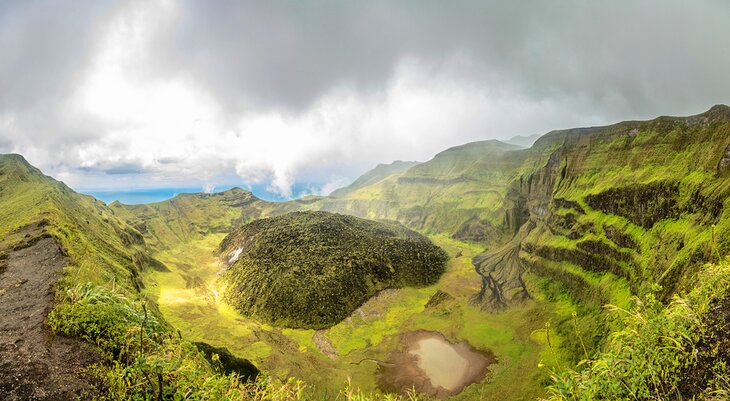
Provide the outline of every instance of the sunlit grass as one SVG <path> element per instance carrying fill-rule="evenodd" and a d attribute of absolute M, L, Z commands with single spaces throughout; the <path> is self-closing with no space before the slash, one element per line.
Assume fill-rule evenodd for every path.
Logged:
<path fill-rule="evenodd" d="M 399 345 L 397 339 L 405 332 L 422 329 L 442 332 L 454 340 L 467 341 L 477 348 L 491 350 L 500 358 L 500 363 L 494 367 L 494 380 L 506 382 L 526 375 L 530 377 L 533 394 L 540 394 L 539 381 L 544 378 L 537 366 L 543 344 L 531 338 L 529 331 L 545 324 L 539 319 L 525 326 L 525 321 L 534 311 L 529 308 L 512 311 L 505 314 L 490 314 L 467 304 L 480 287 L 481 280 L 471 263 L 471 257 L 484 250 L 482 246 L 453 240 L 441 234 L 430 237 L 452 256 L 446 272 L 437 284 L 429 287 L 393 290 L 382 300 L 376 297 L 362 307 L 365 319 L 357 311 L 350 317 L 323 332 L 338 352 L 335 360 L 328 359 L 317 347 L 313 339 L 315 330 L 281 329 L 265 325 L 243 316 L 211 294 L 216 288 L 219 268 L 214 252 L 223 235 L 214 234 L 159 252 L 156 256 L 168 266 L 171 272 L 149 272 L 146 276 L 152 293 L 156 294 L 160 309 L 167 320 L 189 340 L 207 342 L 213 345 L 226 347 L 240 357 L 251 359 L 261 368 L 281 378 L 294 374 L 314 386 L 317 392 L 335 394 L 342 386 L 342 382 L 350 377 L 353 385 L 366 391 L 376 390 L 375 377 L 376 363 L 359 361 L 367 358 L 384 359 Z M 425 309 L 425 305 L 437 290 L 447 291 L 460 305 L 450 314 Z M 187 288 L 183 275 L 198 275 L 206 285 L 204 290 Z M 490 384 L 475 385 L 483 392 Z M 473 394 L 478 390 L 469 388 L 464 394 Z M 524 393 L 515 391 L 513 400 Z"/>

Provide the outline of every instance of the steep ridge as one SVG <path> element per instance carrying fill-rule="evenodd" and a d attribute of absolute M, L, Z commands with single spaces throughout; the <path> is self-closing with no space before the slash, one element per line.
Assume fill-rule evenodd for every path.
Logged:
<path fill-rule="evenodd" d="M 213 233 L 228 233 L 233 228 L 262 217 L 284 213 L 301 207 L 298 202 L 284 203 L 265 202 L 255 197 L 251 192 L 238 188 L 212 194 L 181 194 L 171 199 L 157 203 L 141 205 L 126 205 L 116 202 L 108 205 L 114 212 L 142 233 L 150 245 L 158 249 L 163 249 L 171 244 L 185 242 Z"/>
<path fill-rule="evenodd" d="M 515 232 L 519 227 L 504 212 L 512 207 L 507 192 L 509 182 L 523 162 L 523 153 L 513 151 L 520 147 L 490 140 L 455 147 L 439 153 L 431 160 L 337 198 L 322 198 L 310 204 L 308 208 L 351 214 L 365 218 L 395 220 L 417 231 L 447 233 L 457 239 L 494 244 L 502 243 L 509 238 L 503 234 L 507 231 Z"/>
<path fill-rule="evenodd" d="M 389 164 L 379 164 L 373 169 L 360 176 L 351 184 L 345 187 L 337 189 L 330 194 L 331 197 L 340 197 L 345 196 L 355 191 L 360 188 L 378 183 L 380 181 L 390 176 L 407 170 L 419 164 L 420 162 L 404 161 L 397 160 Z"/>
<path fill-rule="evenodd" d="M 37 235 L 54 237 L 70 258 L 70 268 L 77 279 L 97 283 L 114 280 L 116 285 L 131 292 L 139 290 L 143 285 L 139 277 L 139 270 L 158 264 L 149 255 L 143 236 L 115 215 L 114 211 L 92 197 L 76 193 L 64 184 L 44 175 L 36 168 L 30 165 L 21 155 L 0 155 L 0 237 L 6 242 L 25 227 L 38 224 L 42 228 Z M 24 243 L 29 244 L 35 241 L 35 237 L 18 239 L 21 243 L 13 245 L 22 247 Z"/>
<path fill-rule="evenodd" d="M 646 122 L 626 122 L 606 127 L 552 132 L 536 142 L 538 147 L 557 147 L 541 174 L 532 173 L 520 177 L 519 190 L 526 197 L 531 219 L 537 226 L 524 241 L 522 257 L 526 264 L 532 266 L 541 261 L 567 262 L 577 265 L 586 272 L 600 273 L 607 272 L 627 280 L 635 293 L 641 287 L 647 291 L 653 282 L 662 285 L 665 297 L 681 288 L 686 288 L 699 265 L 713 258 L 712 252 L 726 253 L 728 240 L 726 202 L 730 186 L 721 165 L 730 141 L 730 107 L 718 105 L 705 113 L 687 118 L 662 117 Z M 534 182 L 537 177 L 542 184 L 535 187 L 524 182 Z M 713 242 L 713 224 L 717 234 Z"/>

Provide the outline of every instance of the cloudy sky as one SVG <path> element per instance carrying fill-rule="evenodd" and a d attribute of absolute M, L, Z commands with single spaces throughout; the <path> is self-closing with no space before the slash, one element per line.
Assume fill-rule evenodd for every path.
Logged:
<path fill-rule="evenodd" d="M 235 184 L 254 185 L 286 198 L 303 192 L 326 193 L 379 163 L 397 160 L 426 160 L 445 148 L 470 141 L 545 133 L 551 129 L 604 124 L 621 120 L 699 113 L 718 103 L 730 103 L 730 1 L 631 0 L 593 1 L 379 1 L 215 1 L 1 0 L 0 5 L 0 153 L 19 152 L 38 167 L 75 188 L 218 187 Z"/>

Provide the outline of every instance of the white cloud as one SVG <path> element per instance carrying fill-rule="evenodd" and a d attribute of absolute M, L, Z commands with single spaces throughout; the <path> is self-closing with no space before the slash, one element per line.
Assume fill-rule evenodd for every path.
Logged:
<path fill-rule="evenodd" d="M 213 184 L 209 183 L 205 183 L 202 188 L 202 192 L 208 194 L 212 194 L 215 190 L 216 186 Z"/>
<path fill-rule="evenodd" d="M 11 96 L 0 93 L 0 150 L 21 152 L 39 167 L 79 188 L 162 186 L 186 185 L 207 189 L 206 185 L 257 184 L 285 197 L 329 192 L 375 164 L 397 160 L 427 160 L 442 149 L 470 141 L 542 133 L 551 129 L 608 123 L 614 120 L 651 117 L 646 110 L 701 112 L 688 106 L 700 103 L 707 108 L 727 93 L 727 80 L 713 79 L 711 72 L 722 75 L 730 63 L 727 53 L 711 48 L 725 42 L 727 25 L 703 23 L 705 14 L 719 22 L 726 7 L 718 5 L 687 15 L 686 45 L 696 57 L 673 58 L 674 41 L 663 33 L 675 27 L 662 19 L 653 22 L 658 29 L 638 44 L 634 40 L 644 26 L 642 18 L 630 19 L 631 35 L 616 33 L 614 21 L 624 21 L 631 8 L 608 13 L 609 6 L 592 6 L 607 16 L 600 24 L 584 17 L 582 8 L 533 5 L 534 13 L 517 13 L 514 21 L 504 18 L 495 2 L 481 5 L 494 13 L 470 13 L 467 2 L 443 9 L 434 6 L 412 9 L 405 3 L 377 3 L 380 8 L 340 5 L 333 9 L 335 33 L 316 23 L 324 14 L 291 12 L 290 6 L 252 5 L 244 2 L 213 7 L 203 3 L 133 0 L 103 9 L 81 36 L 89 38 L 73 52 L 66 52 L 61 45 L 78 36 L 75 30 L 48 44 L 52 51 L 35 50 L 32 41 L 21 47 L 0 39 L 0 53 L 16 55 L 34 68 L 33 77 L 46 77 L 37 91 L 45 95 L 53 69 L 27 62 L 47 53 L 48 57 L 72 54 L 66 70 L 74 72 L 49 97 L 23 99 L 27 109 L 11 102 Z M 0 71 L 10 71 L 1 83 L 17 97 L 30 85 L 24 80 L 13 81 L 23 63 L 12 64 L 10 56 L 0 61 Z M 4 37 L 21 39 L 48 33 L 17 21 Z M 675 58 L 688 82 L 678 87 L 672 70 L 645 75 Z M 682 104 L 688 96 L 661 96 L 668 93 L 683 93 L 684 88 L 698 88 L 696 99 Z M 391 16 L 382 32 L 372 32 L 370 24 L 382 15 Z M 566 13 L 565 23 L 555 27 L 552 12 Z M 598 26 L 585 37 L 574 32 L 586 32 L 586 21 Z M 683 7 L 675 3 L 671 14 L 684 16 Z M 383 35 L 396 39 L 384 44 Z M 335 48 L 341 40 L 348 49 Z M 609 41 L 598 49 L 594 43 Z"/>
<path fill-rule="evenodd" d="M 141 54 L 135 47 L 144 47 L 150 31 L 139 28 L 132 33 L 127 32 L 127 25 L 137 26 L 144 21 L 165 26 L 154 19 L 113 24 L 102 52 L 93 60 L 87 79 L 80 86 L 73 103 L 77 113 L 99 121 L 105 130 L 95 141 L 77 149 L 79 166 L 89 168 L 100 168 L 106 165 L 137 165 L 156 174 L 160 181 L 185 174 L 185 179 L 208 181 L 234 170 L 245 184 L 268 182 L 268 189 L 285 197 L 294 196 L 293 187 L 303 169 L 321 169 L 324 176 L 339 166 L 350 164 L 372 166 L 397 159 L 424 160 L 447 147 L 473 140 L 535 132 L 535 121 L 520 119 L 520 113 L 539 117 L 540 122 L 572 115 L 558 110 L 558 105 L 527 100 L 496 81 L 490 91 L 459 77 L 460 68 L 469 61 L 456 54 L 451 64 L 436 71 L 429 65 L 412 58 L 404 58 L 383 91 L 364 97 L 348 86 L 333 88 L 310 107 L 297 113 L 283 112 L 277 110 L 246 112 L 236 115 L 225 115 L 212 97 L 194 83 L 182 76 L 145 77 L 141 79 L 126 67 L 134 64 Z M 311 189 L 311 193 L 328 193 L 347 182 L 340 178 Z M 73 182 L 83 182 L 68 172 L 64 175 Z M 176 160 L 166 164 L 159 160 Z"/>

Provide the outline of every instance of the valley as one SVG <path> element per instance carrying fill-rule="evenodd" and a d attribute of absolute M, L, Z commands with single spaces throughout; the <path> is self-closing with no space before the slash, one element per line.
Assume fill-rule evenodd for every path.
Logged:
<path fill-rule="evenodd" d="M 381 166 L 331 196 L 311 196 L 286 202 L 266 202 L 239 188 L 213 194 L 182 194 L 166 201 L 143 205 L 105 204 L 45 175 L 18 155 L 0 155 L 0 278 L 20 277 L 23 273 L 14 252 L 31 249 L 39 241 L 63 254 L 63 263 L 41 263 L 60 275 L 46 283 L 51 311 L 41 324 L 47 330 L 93 344 L 104 362 L 91 368 L 111 399 L 144 399 L 151 394 L 164 399 L 241 399 L 256 391 L 260 400 L 383 398 L 382 390 L 407 396 L 411 386 L 428 395 L 456 400 L 589 399 L 609 394 L 611 399 L 646 398 L 651 391 L 680 392 L 687 397 L 724 392 L 730 354 L 724 351 L 730 229 L 728 163 L 730 107 L 719 105 L 701 114 L 548 132 L 527 149 L 495 141 L 481 141 L 447 149 L 426 162 Z M 214 348 L 225 348 L 245 367 L 250 360 L 260 372 L 258 385 L 246 382 L 237 374 L 222 373 Z M 448 382 L 438 366 L 458 372 L 464 383 Z M 18 300 L 24 288 L 8 286 L 2 296 Z M 444 356 L 441 365 L 432 363 L 419 347 Z M 691 387 L 678 380 L 685 374 L 694 376 Z M 24 332 L 37 337 L 36 327 L 21 327 Z"/>
<path fill-rule="evenodd" d="M 453 257 L 444 275 L 437 284 L 418 289 L 387 290 L 372 298 L 345 320 L 328 329 L 318 331 L 272 327 L 241 315 L 217 297 L 217 279 L 222 266 L 214 254 L 224 234 L 212 234 L 201 239 L 183 243 L 172 249 L 155 254 L 171 271 L 150 271 L 144 275 L 151 295 L 156 298 L 163 316 L 190 341 L 204 341 L 219 347 L 226 347 L 237 355 L 251 360 L 259 368 L 282 379 L 295 376 L 312 385 L 317 393 L 334 395 L 349 382 L 354 386 L 367 391 L 377 391 L 378 361 L 387 361 L 391 353 L 404 347 L 399 338 L 406 333 L 421 330 L 438 331 L 451 341 L 464 341 L 476 348 L 493 352 L 498 362 L 489 367 L 490 383 L 520 380 L 525 384 L 512 394 L 487 383 L 470 387 L 456 399 L 468 399 L 500 393 L 506 399 L 522 399 L 527 394 L 536 397 L 542 393 L 541 382 L 547 379 L 544 371 L 537 367 L 541 358 L 548 364 L 555 362 L 545 349 L 545 336 L 540 330 L 552 307 L 544 301 L 496 314 L 485 312 L 471 305 L 470 299 L 479 291 L 481 281 L 471 264 L 471 257 L 482 251 L 481 247 L 440 236 L 430 238 Z M 318 343 L 317 337 L 332 345 L 334 353 L 329 354 Z"/>
<path fill-rule="evenodd" d="M 428 236 L 451 256 L 446 273 L 436 284 L 420 289 L 389 290 L 373 298 L 336 326 L 315 332 L 271 327 L 254 323 L 218 304 L 208 307 L 237 322 L 225 331 L 226 345 L 255 361 L 262 369 L 283 378 L 295 375 L 324 393 L 334 394 L 347 381 L 366 391 L 378 390 L 378 363 L 382 364 L 392 352 L 403 348 L 402 335 L 420 330 L 437 332 L 453 343 L 463 342 L 496 356 L 485 381 L 468 387 L 454 399 L 492 398 L 519 399 L 543 396 L 550 371 L 561 370 L 605 347 L 606 334 L 621 327 L 616 321 L 607 318 L 603 305 L 629 310 L 635 296 L 655 292 L 662 300 L 691 287 L 693 273 L 701 270 L 702 261 L 712 260 L 710 240 L 725 250 L 728 239 L 723 205 L 728 186 L 721 158 L 727 145 L 730 108 L 718 105 L 705 113 L 689 117 L 662 117 L 646 122 L 624 122 L 610 126 L 549 132 L 527 150 L 490 140 L 450 148 L 425 163 L 378 168 L 361 180 L 326 197 L 311 197 L 284 203 L 266 203 L 230 191 L 218 197 L 244 196 L 246 206 L 230 208 L 231 200 L 210 202 L 200 198 L 190 205 L 191 197 L 155 205 L 166 213 L 195 216 L 215 204 L 214 214 L 235 216 L 239 221 L 284 214 L 296 210 L 323 210 L 374 219 L 394 220 Z M 188 227 L 202 254 L 213 255 L 216 240 L 194 233 L 216 232 L 223 222 L 208 223 L 192 217 Z M 185 314 L 171 318 L 190 328 L 184 332 L 206 333 Z M 200 278 L 216 291 L 212 275 L 221 268 L 208 258 L 207 276 Z M 525 384 L 511 394 L 501 384 L 517 381 Z M 156 231 L 161 222 L 155 215 L 144 224 Z M 116 207 L 123 214 L 136 208 Z M 169 265 L 164 252 L 156 256 Z M 177 292 L 186 281 L 177 279 Z M 243 343 L 229 339 L 247 337 Z M 159 297 L 164 312 L 165 297 Z M 434 306 L 443 297 L 444 306 Z M 182 265 L 196 265 L 192 259 Z"/>

